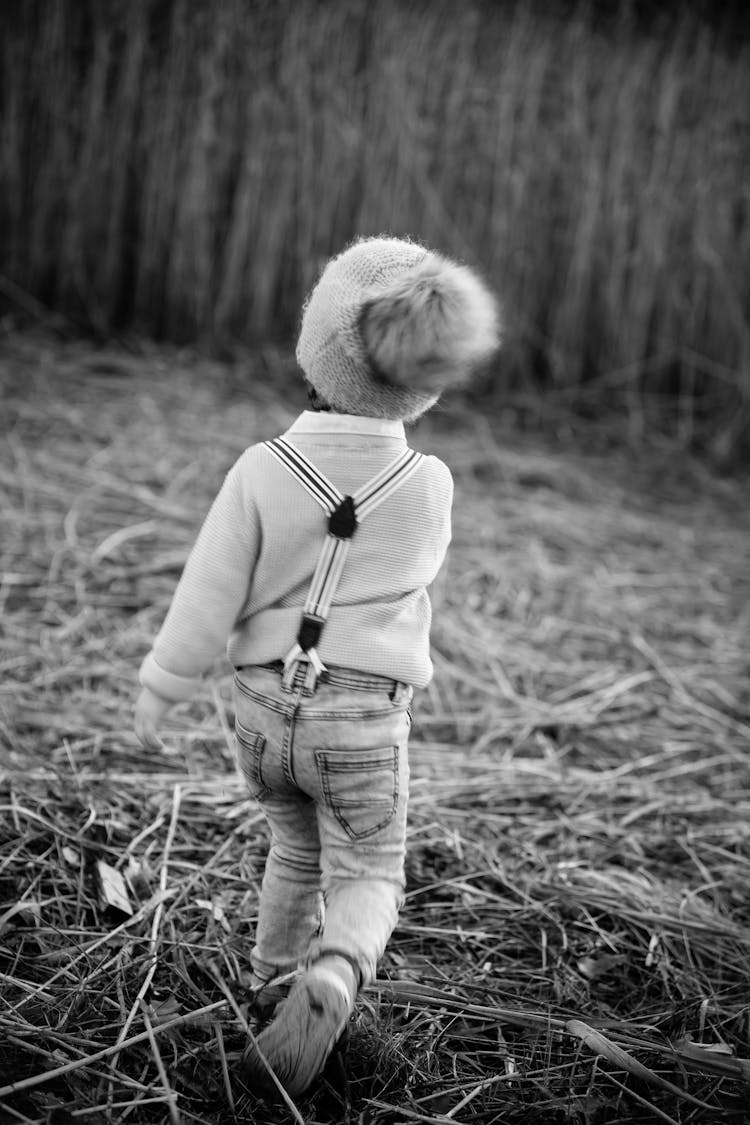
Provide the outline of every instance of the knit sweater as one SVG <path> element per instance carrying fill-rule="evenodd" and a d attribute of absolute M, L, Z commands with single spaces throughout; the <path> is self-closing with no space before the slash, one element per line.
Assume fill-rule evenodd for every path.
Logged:
<path fill-rule="evenodd" d="M 248 448 L 230 470 L 193 546 L 164 622 L 140 670 L 140 683 L 171 702 L 187 699 L 196 691 L 202 676 L 225 649 L 234 667 L 282 660 L 294 645 L 307 592 L 326 535 L 326 517 L 321 507 L 261 443 Z M 357 528 L 317 651 L 324 663 L 389 677 L 421 688 L 433 676 L 428 644 L 432 611 L 427 590 L 443 562 L 450 539 L 450 514 L 453 486 L 449 470 L 438 458 L 426 455 L 413 475 Z M 407 447 L 402 421 L 304 411 L 285 434 L 343 494 L 353 494 Z"/>

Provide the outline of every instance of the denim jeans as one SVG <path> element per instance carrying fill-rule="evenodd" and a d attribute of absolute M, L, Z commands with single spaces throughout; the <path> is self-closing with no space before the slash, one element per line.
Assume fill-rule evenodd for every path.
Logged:
<path fill-rule="evenodd" d="M 271 842 L 262 885 L 255 945 L 250 957 L 257 984 L 311 962 L 326 952 L 338 952 L 358 966 L 362 985 L 370 982 L 396 922 L 403 899 L 410 717 L 411 687 L 382 677 L 332 667 L 316 686 L 311 686 L 305 663 L 299 665 L 287 684 L 273 666 L 247 666 L 237 670 L 233 684 L 239 766 L 252 796 L 260 803 L 271 829 Z"/>

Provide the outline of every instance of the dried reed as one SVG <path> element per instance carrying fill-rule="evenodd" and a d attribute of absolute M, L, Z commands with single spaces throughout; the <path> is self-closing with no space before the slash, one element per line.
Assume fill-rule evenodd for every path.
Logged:
<path fill-rule="evenodd" d="M 302 299 L 322 260 L 358 233 L 405 232 L 477 262 L 496 285 L 507 309 L 504 381 L 586 411 L 616 407 L 633 440 L 664 423 L 686 444 L 703 443 L 724 461 L 746 445 L 750 407 L 748 163 L 750 72 L 747 43 L 727 40 L 689 14 L 647 30 L 637 25 L 627 4 L 608 22 L 589 4 L 398 3 L 394 0 L 260 3 L 138 0 L 131 4 L 8 5 L 0 41 L 4 112 L 0 116 L 0 235 L 6 300 L 28 312 L 37 298 L 104 333 L 124 325 L 175 340 L 247 341 L 292 331 Z"/>

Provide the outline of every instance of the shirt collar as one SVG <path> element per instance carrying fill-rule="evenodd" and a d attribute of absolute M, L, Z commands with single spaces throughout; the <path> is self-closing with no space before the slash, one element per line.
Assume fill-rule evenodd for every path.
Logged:
<path fill-rule="evenodd" d="M 386 419 L 346 414 L 338 414 L 330 411 L 318 412 L 306 410 L 302 412 L 289 429 L 288 433 L 328 433 L 374 435 L 406 440 L 403 422 L 399 420 Z"/>

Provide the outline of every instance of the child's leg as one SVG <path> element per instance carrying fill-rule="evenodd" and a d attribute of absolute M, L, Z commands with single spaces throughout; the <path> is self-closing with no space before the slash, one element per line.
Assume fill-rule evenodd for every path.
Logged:
<path fill-rule="evenodd" d="M 307 958 L 312 940 L 320 932 L 322 917 L 322 900 L 320 888 L 319 836 L 314 806 L 310 800 L 300 795 L 284 799 L 268 798 L 263 803 L 263 810 L 271 827 L 272 837 L 263 880 L 259 908 L 255 948 L 251 951 L 254 985 L 260 986 L 273 978 L 293 970 Z"/>
<path fill-rule="evenodd" d="M 404 706 L 383 709 L 366 699 L 358 710 L 352 698 L 334 699 L 321 694 L 298 721 L 296 733 L 297 769 L 307 791 L 316 794 L 323 886 L 326 906 L 322 934 L 311 945 L 307 972 L 299 979 L 271 1025 L 247 1049 L 242 1064 L 251 1082 L 262 1082 L 268 1062 L 291 1094 L 301 1094 L 317 1075 L 350 1016 L 359 987 L 370 982 L 396 922 L 403 897 L 408 768 L 407 745 L 410 721 Z"/>
<path fill-rule="evenodd" d="M 326 906 L 324 924 L 320 937 L 312 944 L 309 961 L 313 961 L 328 953 L 341 954 L 359 969 L 359 987 L 369 984 L 375 976 L 377 964 L 396 924 L 404 893 L 404 867 L 408 790 L 407 721 L 398 742 L 382 751 L 372 751 L 372 763 L 357 782 L 347 770 L 340 779 L 334 770 L 327 783 L 327 802 L 317 811 L 321 845 L 322 884 Z"/>
<path fill-rule="evenodd" d="M 273 978 L 295 969 L 306 959 L 311 941 L 320 930 L 322 905 L 320 887 L 319 838 L 314 802 L 296 784 L 293 768 L 293 737 L 297 700 L 282 691 L 278 674 L 263 668 L 245 668 L 236 675 L 234 696 L 239 766 L 250 794 L 257 800 L 269 823 L 271 836 L 259 907 L 255 946 L 251 954 L 254 983 L 258 988 Z"/>

